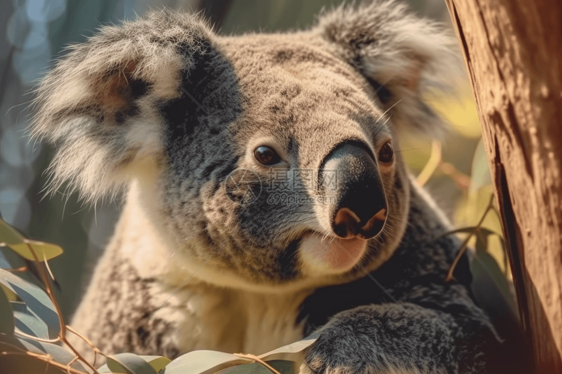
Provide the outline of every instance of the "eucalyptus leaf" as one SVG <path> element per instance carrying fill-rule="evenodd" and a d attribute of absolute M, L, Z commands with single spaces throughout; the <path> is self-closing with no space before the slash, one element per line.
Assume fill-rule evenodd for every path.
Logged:
<path fill-rule="evenodd" d="M 0 218 L 0 241 L 9 245 L 22 243 L 26 238 L 15 229 L 6 222 Z"/>
<path fill-rule="evenodd" d="M 501 239 L 499 240 L 503 240 L 503 239 L 502 235 L 496 232 L 484 227 L 480 227 L 479 230 L 483 235 L 488 236 L 496 235 L 497 236 Z"/>
<path fill-rule="evenodd" d="M 16 329 L 28 335 L 34 336 L 43 339 L 55 339 L 58 334 L 49 333 L 49 329 L 46 323 L 40 319 L 37 315 L 30 310 L 24 302 L 12 302 L 11 306 L 14 312 L 15 324 Z"/>
<path fill-rule="evenodd" d="M 26 307 L 42 320 L 48 327 L 48 336 L 57 336 L 61 329 L 58 316 L 55 308 L 49 297 L 41 288 L 5 270 L 0 269 L 0 283 L 13 292 L 25 303 Z"/>
<path fill-rule="evenodd" d="M 253 363 L 245 364 L 236 366 L 222 370 L 219 374 L 273 374 L 270 370 L 260 363 L 255 362 Z M 277 371 L 282 374 L 294 374 L 296 371 L 296 363 L 291 361 L 281 360 L 274 360 L 265 362 Z"/>
<path fill-rule="evenodd" d="M 14 334 L 15 327 L 14 314 L 8 298 L 6 294 L 0 289 L 0 333 L 5 334 L 11 336 Z"/>
<path fill-rule="evenodd" d="M 151 367 L 158 373 L 172 361 L 169 358 L 161 356 L 138 356 L 150 364 Z"/>
<path fill-rule="evenodd" d="M 492 183 L 491 176 L 489 170 L 484 144 L 481 138 L 474 153 L 472 164 L 471 177 L 469 191 L 471 192 L 476 191 L 481 188 Z"/>
<path fill-rule="evenodd" d="M 517 309 L 515 301 L 511 293 L 508 282 L 502 272 L 494 258 L 486 252 L 481 250 L 476 252 L 476 254 L 470 265 L 471 271 L 473 275 L 472 289 L 477 301 L 491 314 L 495 315 L 491 317 L 498 317 L 502 318 L 508 316 L 517 320 Z"/>
<path fill-rule="evenodd" d="M 63 252 L 62 248 L 56 245 L 48 243 L 37 241 L 25 239 L 24 243 L 15 244 L 11 244 L 7 246 L 24 258 L 31 261 L 39 261 L 50 260 L 62 254 Z M 30 247 L 34 250 L 31 251 Z"/>
<path fill-rule="evenodd" d="M 282 347 L 276 349 L 264 354 L 260 355 L 260 359 L 264 360 L 285 359 L 289 355 L 298 355 L 316 341 L 320 334 L 321 333 L 314 333 L 298 341 Z"/>
<path fill-rule="evenodd" d="M 161 356 L 155 356 L 139 355 L 139 357 L 145 361 L 158 373 L 172 361 L 169 358 Z M 106 364 L 97 369 L 99 373 L 112 373 L 112 371 Z"/>
<path fill-rule="evenodd" d="M 485 234 L 480 231 L 479 231 L 476 236 L 477 241 L 476 239 L 475 247 L 477 252 L 478 252 L 482 251 L 487 252 L 488 248 L 488 235 Z"/>
<path fill-rule="evenodd" d="M 122 353 L 116 355 L 107 357 L 107 365 L 113 373 L 143 374 L 157 374 L 157 372 L 150 364 L 140 357 L 134 354 L 130 353 Z"/>
<path fill-rule="evenodd" d="M 174 360 L 165 367 L 161 373 L 170 374 L 208 374 L 213 373 L 231 366 L 253 362 L 251 360 L 227 353 L 207 350 L 199 350 L 187 353 Z"/>
<path fill-rule="evenodd" d="M 4 293 L 10 301 L 18 301 L 20 300 L 18 296 L 12 291 L 8 288 L 2 284 L 0 282 L 0 288 Z"/>
<path fill-rule="evenodd" d="M 0 268 L 5 269 L 13 269 L 13 267 L 3 253 L 0 250 Z"/>
<path fill-rule="evenodd" d="M 21 352 L 21 350 L 28 351 L 39 354 L 49 354 L 53 360 L 61 364 L 66 365 L 70 363 L 75 357 L 73 353 L 66 349 L 56 344 L 40 342 L 38 341 L 21 337 L 11 337 L 3 335 L 0 335 L 0 351 L 7 352 Z M 13 373 L 42 373 L 47 371 L 45 369 L 46 365 L 42 363 L 39 365 L 34 365 L 34 359 L 23 356 L 23 360 L 28 362 L 22 363 L 39 369 L 22 371 L 22 370 L 13 371 Z M 75 361 L 71 366 L 73 368 L 84 372 L 85 373 L 93 373 L 90 369 L 85 367 L 79 362 Z M 65 369 L 53 370 L 50 367 L 48 373 L 55 372 L 59 372 L 66 373 Z M 19 369 L 21 365 L 17 365 Z"/>
<path fill-rule="evenodd" d="M 5 269 L 13 269 L 23 267 L 27 265 L 24 259 L 7 246 L 3 246 L 5 247 L 0 247 L 0 268 Z"/>

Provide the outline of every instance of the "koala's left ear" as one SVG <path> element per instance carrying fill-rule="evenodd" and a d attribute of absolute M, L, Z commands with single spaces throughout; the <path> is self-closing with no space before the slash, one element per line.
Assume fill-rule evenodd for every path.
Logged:
<path fill-rule="evenodd" d="M 382 104 L 389 112 L 397 126 L 422 132 L 431 136 L 438 136 L 442 134 L 445 126 L 438 113 L 425 102 L 428 94 L 451 91 L 461 75 L 459 56 L 456 52 L 456 41 L 444 28 L 434 22 L 418 18 L 410 14 L 405 5 L 386 0 L 363 2 L 360 6 L 343 5 L 320 16 L 316 30 L 326 40 L 335 46 L 337 54 L 360 71 L 372 86 Z"/>
<path fill-rule="evenodd" d="M 32 136 L 56 144 L 57 150 L 49 170 L 51 178 L 49 190 L 53 192 L 67 182 L 70 189 L 77 189 L 83 198 L 93 201 L 105 195 L 118 192 L 134 177 L 145 172 L 146 161 L 162 162 L 164 123 L 166 119 L 161 116 L 162 108 L 168 108 L 166 112 L 177 117 L 177 129 L 193 110 L 179 98 L 184 94 L 180 85 L 186 82 L 195 85 L 205 79 L 205 67 L 215 61 L 213 51 L 214 35 L 208 26 L 197 16 L 162 11 L 151 13 L 145 18 L 119 26 L 104 26 L 99 33 L 84 43 L 73 46 L 45 78 L 37 90 L 38 96 L 35 102 L 36 115 L 30 127 Z"/>

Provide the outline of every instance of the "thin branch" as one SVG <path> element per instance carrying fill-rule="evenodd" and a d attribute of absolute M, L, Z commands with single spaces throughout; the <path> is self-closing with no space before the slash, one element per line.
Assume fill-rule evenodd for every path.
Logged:
<path fill-rule="evenodd" d="M 70 348 L 80 361 L 84 363 L 86 365 L 92 370 L 93 370 L 95 374 L 99 374 L 99 373 L 96 368 L 85 359 L 74 347 L 70 344 L 66 338 L 67 337 L 61 337 L 61 340 Z"/>
<path fill-rule="evenodd" d="M 52 356 L 39 354 L 33 352 L 27 351 L 23 351 L 21 352 L 0 352 L 0 355 L 5 356 L 13 355 L 18 356 L 28 356 L 39 360 L 51 365 L 67 371 L 68 373 L 75 374 L 88 374 L 87 372 L 81 371 L 73 368 L 67 365 L 62 364 L 52 359 Z"/>
<path fill-rule="evenodd" d="M 22 266 L 22 267 L 11 269 L 3 269 L 11 273 L 19 273 L 28 271 L 28 270 L 27 266 Z"/>
<path fill-rule="evenodd" d="M 62 313 L 57 301 L 55 297 L 48 277 L 47 272 L 41 265 L 39 261 L 38 257 L 33 248 L 28 242 L 25 242 L 32 254 L 38 264 L 37 268 L 41 278 L 45 286 L 46 291 L 53 304 L 54 305 L 59 322 L 60 328 L 59 336 L 60 340 L 64 342 L 85 365 L 92 369 L 95 374 L 99 374 L 95 367 L 94 367 L 67 341 L 66 336 L 66 326 L 64 321 L 62 317 Z"/>
<path fill-rule="evenodd" d="M 469 234 L 462 244 L 448 272 L 446 279 L 447 282 L 451 281 L 454 277 L 453 276 L 454 271 L 458 263 L 466 251 L 469 242 L 473 235 L 477 234 L 485 219 L 487 215 L 492 208 L 493 207 L 494 195 L 492 194 L 489 201 L 485 211 L 480 220 L 473 231 Z"/>
<path fill-rule="evenodd" d="M 262 365 L 275 374 L 282 374 L 268 364 L 260 358 L 259 357 L 252 354 L 234 353 L 234 355 L 243 358 L 249 359 Z"/>
<path fill-rule="evenodd" d="M 79 333 L 75 330 L 71 326 L 67 325 L 67 330 L 74 334 L 81 339 L 88 345 L 90 346 L 94 353 L 94 360 L 92 365 L 95 366 L 96 364 L 98 354 L 99 354 L 105 357 L 106 355 L 99 350 L 91 341 L 81 334 Z"/>

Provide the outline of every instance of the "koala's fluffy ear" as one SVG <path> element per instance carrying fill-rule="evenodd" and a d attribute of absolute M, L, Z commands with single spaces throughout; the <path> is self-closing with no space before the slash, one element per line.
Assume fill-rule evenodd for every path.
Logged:
<path fill-rule="evenodd" d="M 180 96 L 181 73 L 189 72 L 196 60 L 212 42 L 213 35 L 205 23 L 195 16 L 164 11 L 151 13 L 147 18 L 124 24 L 118 27 L 103 27 L 100 32 L 85 43 L 73 46 L 46 77 L 38 89 L 38 97 L 35 102 L 36 114 L 31 125 L 32 137 L 55 143 L 57 151 L 50 168 L 51 176 L 50 189 L 53 193 L 67 180 L 71 189 L 77 189 L 86 200 L 94 200 L 106 193 L 114 193 L 129 180 L 131 175 L 144 160 L 152 158 L 158 161 L 162 154 L 162 131 L 163 123 L 156 106 Z"/>
<path fill-rule="evenodd" d="M 395 124 L 408 130 L 414 129 L 431 136 L 438 136 L 442 134 L 445 127 L 439 115 L 424 101 L 428 93 L 449 92 L 461 76 L 460 61 L 456 52 L 456 41 L 444 28 L 433 22 L 415 17 L 409 13 L 405 5 L 385 0 L 364 1 L 360 6 L 343 5 L 320 16 L 316 29 L 324 39 L 335 45 L 337 54 L 358 69 L 367 79 L 377 93 L 380 101 L 385 108 L 389 110 Z"/>

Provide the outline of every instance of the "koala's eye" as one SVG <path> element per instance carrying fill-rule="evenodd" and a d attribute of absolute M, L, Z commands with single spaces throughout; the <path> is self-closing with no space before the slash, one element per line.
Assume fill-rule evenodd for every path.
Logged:
<path fill-rule="evenodd" d="M 379 158 L 380 162 L 385 163 L 389 163 L 393 160 L 394 152 L 392 147 L 390 143 L 385 143 L 382 147 L 379 153 Z"/>
<path fill-rule="evenodd" d="M 254 152 L 254 156 L 261 164 L 266 165 L 273 165 L 279 162 L 280 158 L 276 151 L 272 148 L 267 146 L 261 146 L 256 148 Z"/>

